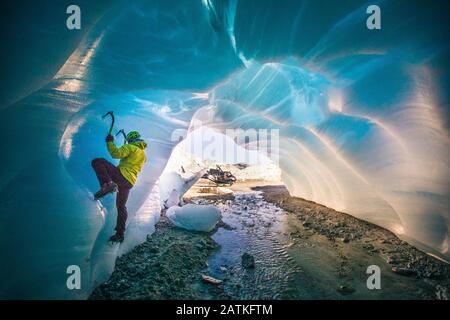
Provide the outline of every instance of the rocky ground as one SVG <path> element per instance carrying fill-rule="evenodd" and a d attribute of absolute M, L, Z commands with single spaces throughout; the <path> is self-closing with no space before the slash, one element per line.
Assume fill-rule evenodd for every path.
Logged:
<path fill-rule="evenodd" d="M 138 246 L 131 252 L 117 259 L 114 272 L 108 281 L 97 288 L 92 294 L 90 299 L 200 299 L 209 297 L 208 289 L 214 290 L 214 287 L 201 290 L 201 273 L 205 269 L 208 255 L 217 249 L 217 244 L 209 237 L 203 233 L 188 231 L 172 226 L 164 215 L 159 222 L 155 232 L 150 236 L 146 242 Z"/>
<path fill-rule="evenodd" d="M 359 220 L 349 215 L 331 209 L 316 203 L 299 198 L 291 197 L 285 188 L 281 186 L 255 187 L 255 189 L 263 191 L 264 198 L 268 201 L 275 204 L 294 215 L 301 221 L 304 228 L 314 234 L 322 235 L 335 244 L 337 249 L 344 254 L 341 271 L 343 275 L 349 271 L 349 259 L 353 259 L 350 248 L 360 252 L 357 261 L 375 261 L 379 259 L 383 260 L 382 265 L 386 271 L 412 279 L 428 288 L 432 294 L 428 295 L 424 294 L 423 298 L 432 298 L 448 300 L 450 285 L 450 265 L 430 256 L 401 240 L 389 231 L 367 222 Z M 294 242 L 301 242 L 303 235 L 299 232 L 290 234 Z M 351 252 L 345 256 L 345 251 Z"/>
<path fill-rule="evenodd" d="M 275 185 L 261 186 L 259 181 L 236 183 L 231 189 L 216 189 L 199 184 L 186 195 L 186 202 L 215 205 L 222 211 L 223 219 L 215 229 L 209 233 L 193 232 L 174 227 L 164 215 L 158 224 L 155 233 L 148 237 L 147 241 L 117 260 L 115 270 L 110 279 L 92 292 L 91 299 L 350 299 L 449 299 L 450 269 L 449 265 L 425 254 L 406 243 L 387 230 L 312 202 L 290 196 L 284 187 Z M 378 265 L 381 270 L 381 290 L 369 290 L 366 285 L 367 275 L 366 270 L 369 265 Z"/>

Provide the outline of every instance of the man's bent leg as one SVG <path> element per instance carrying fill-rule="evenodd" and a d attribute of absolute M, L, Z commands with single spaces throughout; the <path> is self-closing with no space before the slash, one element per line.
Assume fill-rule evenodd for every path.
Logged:
<path fill-rule="evenodd" d="M 110 193 L 117 191 L 117 185 L 114 181 L 117 176 L 121 176 L 119 169 L 111 163 L 106 160 L 102 158 L 97 158 L 92 161 L 92 166 L 97 176 L 98 180 L 100 184 L 100 190 L 94 194 L 94 199 L 97 200 L 101 198 Z"/>
<path fill-rule="evenodd" d="M 102 186 L 105 185 L 113 180 L 110 174 L 114 172 L 114 169 L 118 170 L 115 166 L 103 158 L 97 158 L 92 160 L 91 164 L 95 172 L 101 187 Z"/>

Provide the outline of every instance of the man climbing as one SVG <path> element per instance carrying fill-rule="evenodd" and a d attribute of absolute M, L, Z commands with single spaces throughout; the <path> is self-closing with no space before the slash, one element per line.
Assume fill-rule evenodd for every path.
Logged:
<path fill-rule="evenodd" d="M 96 200 L 101 198 L 109 193 L 118 192 L 116 199 L 116 205 L 118 213 L 116 227 L 115 226 L 116 233 L 110 237 L 109 241 L 116 242 L 122 242 L 124 238 L 125 225 L 128 216 L 127 211 L 126 204 L 130 190 L 135 184 L 138 175 L 142 168 L 144 163 L 147 159 L 144 151 L 147 145 L 141 138 L 137 131 L 132 131 L 127 134 L 126 139 L 128 143 L 119 148 L 113 143 L 114 139 L 112 135 L 107 135 L 106 140 L 107 148 L 112 158 L 121 160 L 117 167 L 102 157 L 92 160 L 92 166 L 96 174 L 100 184 L 100 189 L 94 196 Z"/>

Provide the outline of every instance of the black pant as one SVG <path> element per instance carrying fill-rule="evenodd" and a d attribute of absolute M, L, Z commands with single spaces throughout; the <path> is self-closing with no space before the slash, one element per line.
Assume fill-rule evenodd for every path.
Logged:
<path fill-rule="evenodd" d="M 118 213 L 116 227 L 115 229 L 117 233 L 123 235 L 128 214 L 127 213 L 126 203 L 128 198 L 129 193 L 133 185 L 125 178 L 123 176 L 118 168 L 103 158 L 95 158 L 91 163 L 94 170 L 101 186 L 106 183 L 113 181 L 118 185 L 118 193 L 116 199 L 116 205 Z"/>

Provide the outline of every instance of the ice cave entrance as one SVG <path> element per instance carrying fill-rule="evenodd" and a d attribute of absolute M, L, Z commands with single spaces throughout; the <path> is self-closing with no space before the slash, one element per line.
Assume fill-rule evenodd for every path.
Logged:
<path fill-rule="evenodd" d="M 215 168 L 219 166 L 222 170 L 231 172 L 238 181 L 253 181 L 258 180 L 263 183 L 282 184 L 281 171 L 278 165 L 278 134 L 264 130 L 221 130 L 205 126 L 201 126 L 197 128 L 190 128 L 184 138 L 180 136 L 180 143 L 175 147 L 161 176 L 159 182 L 161 203 L 162 207 L 168 208 L 175 205 L 183 204 L 182 197 L 186 192 L 209 193 L 222 194 L 232 192 L 225 186 L 217 186 L 212 183 L 194 186 L 210 168 Z"/>

